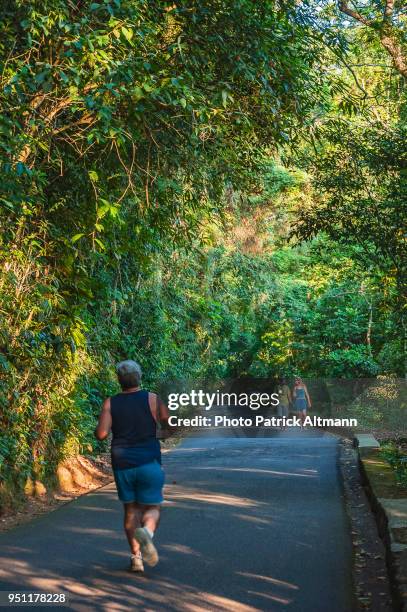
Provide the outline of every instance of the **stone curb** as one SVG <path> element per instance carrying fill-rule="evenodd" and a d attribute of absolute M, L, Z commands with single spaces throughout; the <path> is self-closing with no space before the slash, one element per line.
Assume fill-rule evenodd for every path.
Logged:
<path fill-rule="evenodd" d="M 388 568 L 393 590 L 393 595 L 395 610 L 407 612 L 407 488 L 400 486 L 390 465 L 380 457 L 379 451 L 380 445 L 376 439 L 371 434 L 355 434 L 355 444 L 358 450 L 360 467 L 362 476 L 372 508 L 376 518 L 379 533 L 385 544 Z"/>

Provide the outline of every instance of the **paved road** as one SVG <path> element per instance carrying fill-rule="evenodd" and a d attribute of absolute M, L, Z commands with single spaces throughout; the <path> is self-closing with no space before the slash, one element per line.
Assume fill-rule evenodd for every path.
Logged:
<path fill-rule="evenodd" d="M 164 456 L 167 475 L 166 505 L 157 539 L 162 562 L 142 577 L 127 573 L 128 555 L 121 529 L 121 507 L 116 499 L 114 486 L 109 485 L 32 522 L 0 536 L 0 590 L 39 590 L 69 593 L 71 610 L 149 610 L 189 611 L 212 610 L 243 612 L 257 610 L 297 612 L 351 612 L 351 545 L 337 468 L 337 440 L 318 431 L 287 430 L 269 438 L 200 437 L 187 439 L 175 450 Z"/>

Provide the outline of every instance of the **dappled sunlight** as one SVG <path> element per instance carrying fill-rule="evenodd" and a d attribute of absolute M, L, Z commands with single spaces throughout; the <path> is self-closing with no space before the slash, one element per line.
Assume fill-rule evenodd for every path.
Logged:
<path fill-rule="evenodd" d="M 87 536 L 91 535 L 97 537 L 102 536 L 109 539 L 116 539 L 122 537 L 116 532 L 114 532 L 110 529 L 91 528 L 87 527 L 80 527 L 70 526 L 66 528 L 72 533 L 83 534 Z"/>
<path fill-rule="evenodd" d="M 202 612 L 203 609 L 208 609 L 208 603 L 211 607 L 209 609 L 228 612 L 232 610 L 235 612 L 256 612 L 260 609 L 258 608 L 240 603 L 228 598 L 218 596 L 205 593 L 201 593 L 203 601 L 198 605 L 191 604 L 183 609 L 193 612 Z M 204 602 L 205 607 L 202 606 Z"/>
<path fill-rule="evenodd" d="M 250 595 L 272 601 L 283 606 L 288 606 L 293 600 L 294 595 L 296 591 L 299 591 L 299 587 L 295 584 L 267 576 L 265 576 L 248 572 L 237 572 L 238 575 L 249 580 L 252 586 L 253 581 L 260 581 L 257 590 L 249 590 L 247 591 Z M 267 590 L 265 591 L 259 590 L 259 587 Z"/>
<path fill-rule="evenodd" d="M 57 592 L 62 589 L 63 591 L 89 598 L 101 596 L 102 592 L 99 588 L 93 588 L 76 581 L 70 580 L 52 579 L 46 578 L 33 578 L 31 581 L 31 586 L 43 591 L 50 591 Z"/>
<path fill-rule="evenodd" d="M 269 525 L 271 524 L 271 520 L 264 519 L 257 516 L 240 514 L 233 514 L 234 517 L 240 520 L 246 521 L 260 525 Z"/>
<path fill-rule="evenodd" d="M 73 610 L 131 610 L 135 609 L 154 610 L 174 609 L 187 612 L 200 612 L 204 610 L 216 610 L 220 612 L 258 612 L 275 605 L 277 611 L 280 606 L 286 607 L 293 599 L 288 595 L 299 588 L 295 585 L 260 574 L 245 572 L 235 572 L 227 565 L 222 570 L 223 581 L 227 584 L 225 593 L 222 584 L 215 580 L 213 589 L 208 587 L 205 572 L 201 573 L 198 567 L 207 568 L 213 560 L 200 551 L 176 542 L 159 545 L 162 561 L 157 570 L 148 570 L 144 576 L 135 575 L 127 571 L 128 555 L 123 543 L 123 549 L 111 550 L 104 545 L 100 550 L 102 562 L 79 568 L 76 563 L 51 568 L 44 564 L 24 562 L 4 557 L 0 558 L 0 564 L 4 569 L 1 576 L 16 588 L 23 590 L 39 590 L 47 592 L 65 592 L 69 597 L 69 607 Z M 263 519 L 242 514 L 233 516 L 238 520 L 256 520 L 263 524 Z M 186 578 L 181 580 L 172 575 L 174 566 Z M 233 572 L 241 577 L 238 583 L 232 581 Z M 180 555 L 180 563 L 174 564 L 174 554 Z M 95 547 L 95 562 L 100 554 Z M 246 588 L 245 581 L 247 577 L 248 583 Z"/>
<path fill-rule="evenodd" d="M 238 575 L 249 578 L 263 581 L 268 582 L 274 585 L 294 590 L 298 590 L 299 588 L 297 585 L 281 580 L 276 579 L 271 577 L 247 572 L 237 572 Z"/>
<path fill-rule="evenodd" d="M 116 510 L 109 508 L 105 508 L 101 506 L 83 506 L 82 504 L 81 509 L 82 510 L 87 510 L 96 512 L 101 513 L 114 513 L 117 511 Z"/>
<path fill-rule="evenodd" d="M 325 469 L 326 452 L 320 453 L 318 461 L 304 458 L 305 453 L 284 454 L 276 465 L 274 449 L 269 452 L 252 444 L 247 452 L 224 446 L 218 451 L 208 447 L 206 456 L 187 454 L 169 462 L 162 523 L 156 539 L 161 561 L 156 568 L 147 568 L 142 576 L 129 572 L 129 554 L 122 526 L 122 509 L 112 485 L 68 505 L 39 522 L 34 530 L 25 529 L 4 535 L 1 540 L 3 556 L 0 560 L 2 582 L 9 589 L 36 590 L 67 593 L 70 599 L 69 608 L 78 612 L 128 610 L 198 612 L 205 610 L 243 612 L 300 612 L 303 601 L 315 603 L 317 597 L 307 585 L 308 575 L 304 558 L 315 561 L 315 549 L 321 538 L 321 512 L 331 511 L 332 478 L 336 478 L 336 443 L 331 442 L 328 456 L 331 472 Z M 318 576 L 325 580 L 334 593 L 336 588 L 328 581 L 333 569 L 329 566 L 326 570 L 320 568 Z M 42 553 L 39 544 L 40 536 L 46 540 L 47 552 Z M 315 512 L 314 502 L 322 509 Z M 301 515 L 309 517 L 302 522 Z"/>
<path fill-rule="evenodd" d="M 168 550 L 168 551 L 182 554 L 187 555 L 192 555 L 196 557 L 201 557 L 202 555 L 188 546 L 183 545 L 173 543 L 175 544 L 165 544 L 161 546 L 161 549 Z"/>
<path fill-rule="evenodd" d="M 280 471 L 274 470 L 270 470 L 255 468 L 240 468 L 214 467 L 194 467 L 190 469 L 197 470 L 206 470 L 215 471 L 234 472 L 255 473 L 264 474 L 268 474 L 280 476 L 307 477 L 316 477 L 312 474 L 306 474 L 295 472 Z M 314 471 L 316 475 L 318 471 Z M 300 471 L 305 471 L 304 469 Z"/>
<path fill-rule="evenodd" d="M 274 595 L 249 590 L 248 592 L 249 594 L 268 599 L 281 604 L 286 605 L 290 604 L 293 600 L 281 597 Z"/>
<path fill-rule="evenodd" d="M 113 610 L 157 610 L 174 609 L 187 612 L 200 612 L 204 610 L 217 610 L 221 612 L 258 612 L 275 605 L 276 611 L 291 601 L 282 582 L 267 578 L 261 575 L 241 573 L 241 579 L 236 583 L 232 576 L 238 574 L 229 565 L 222 568 L 222 582 L 218 582 L 214 562 L 209 549 L 200 543 L 197 549 L 184 543 L 173 541 L 160 545 L 161 563 L 156 570 L 149 570 L 142 576 L 130 573 L 127 569 L 129 558 L 120 528 L 111 531 L 97 527 L 88 529 L 84 526 L 72 526 L 67 529 L 69 536 L 80 538 L 86 533 L 95 539 L 94 562 L 81 566 L 83 559 L 68 556 L 73 563 L 63 560 L 61 568 L 55 564 L 56 557 L 50 560 L 45 554 L 43 561 L 33 549 L 24 563 L 13 558 L 0 557 L 0 564 L 3 569 L 2 577 L 12 588 L 66 593 L 69 597 L 69 609 L 81 611 L 97 609 L 109 612 Z M 245 498 L 198 489 L 172 486 L 176 504 L 185 499 L 193 501 L 192 507 L 196 508 L 196 501 L 201 507 L 214 506 L 221 512 L 223 507 L 227 506 L 252 508 L 261 505 Z M 265 526 L 269 523 L 266 519 L 248 514 L 231 514 L 232 525 L 242 521 Z M 205 574 L 208 568 L 214 573 L 213 587 Z M 69 556 L 75 548 L 74 542 L 69 541 Z M 250 583 L 246 586 L 244 578 L 251 576 Z M 18 547 L 14 547 L 16 558 L 20 553 Z M 114 542 L 122 540 L 117 549 Z"/>
<path fill-rule="evenodd" d="M 24 575 L 29 573 L 30 567 L 28 563 L 24 561 L 22 561 L 8 557 L 0 557 L 0 567 L 1 565 L 0 574 L 0 578 L 4 579 L 8 579 L 13 578 L 16 573 Z"/>
<path fill-rule="evenodd" d="M 15 586 L 23 590 L 38 590 L 44 592 L 62 592 L 67 594 L 69 598 L 69 607 L 73 610 L 93 609 L 114 610 L 123 610 L 136 609 L 153 610 L 173 608 L 175 601 L 177 610 L 199 612 L 205 609 L 224 611 L 256 612 L 264 608 L 246 604 L 239 601 L 239 595 L 235 598 L 217 594 L 206 590 L 174 580 L 165 579 L 157 573 L 150 575 L 139 576 L 125 571 L 111 573 L 106 567 L 104 576 L 99 573 L 90 576 L 86 570 L 81 579 L 59 576 L 56 571 L 47 573 L 42 576 L 34 575 L 38 573 L 29 564 L 13 562 L 13 571 L 9 573 L 13 578 Z M 194 553 L 185 547 L 167 545 L 166 549 L 189 554 Z M 151 591 L 151 582 L 153 578 L 155 589 Z"/>
<path fill-rule="evenodd" d="M 260 505 L 260 503 L 249 499 L 223 493 L 207 492 L 197 489 L 192 489 L 175 485 L 171 485 L 166 494 L 170 501 L 172 500 L 177 501 L 189 500 L 213 504 L 217 504 L 236 507 L 255 507 Z"/>

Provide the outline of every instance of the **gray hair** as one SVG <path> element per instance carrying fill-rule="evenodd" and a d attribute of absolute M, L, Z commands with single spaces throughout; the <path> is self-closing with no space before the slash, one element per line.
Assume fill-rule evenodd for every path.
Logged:
<path fill-rule="evenodd" d="M 136 362 L 132 360 L 126 360 L 121 362 L 116 365 L 116 371 L 120 385 L 121 385 L 122 389 L 126 389 L 139 386 L 142 378 L 142 373 L 140 365 Z"/>

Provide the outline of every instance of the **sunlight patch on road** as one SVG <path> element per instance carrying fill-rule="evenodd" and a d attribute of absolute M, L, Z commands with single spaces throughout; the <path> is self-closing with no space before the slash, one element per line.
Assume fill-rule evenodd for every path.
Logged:
<path fill-rule="evenodd" d="M 221 493 L 211 492 L 205 492 L 195 489 L 189 489 L 185 487 L 170 485 L 166 494 L 167 499 L 175 501 L 181 501 L 185 500 L 224 505 L 236 507 L 255 507 L 260 505 L 260 504 L 249 499 Z"/>
<path fill-rule="evenodd" d="M 187 546 L 179 544 L 162 544 L 160 548 L 165 549 L 172 552 L 178 553 L 195 556 L 196 557 L 202 557 L 201 553 L 198 552 Z"/>
<path fill-rule="evenodd" d="M 192 604 L 189 604 L 183 608 L 191 612 L 201 612 L 212 605 L 213 607 L 208 609 L 229 612 L 232 610 L 235 612 L 259 612 L 260 609 L 239 602 L 231 599 L 205 592 L 198 593 L 202 597 L 202 601 L 196 605 Z M 205 609 L 202 605 L 203 601 L 205 604 Z"/>
<path fill-rule="evenodd" d="M 286 605 L 290 604 L 293 600 L 281 597 L 274 595 L 254 591 L 248 590 L 248 594 L 254 595 L 258 597 L 263 597 L 263 598 L 272 600 L 281 604 Z"/>
<path fill-rule="evenodd" d="M 81 527 L 67 526 L 66 531 L 73 533 L 96 536 L 101 536 L 105 537 L 109 539 L 119 539 L 121 535 L 109 529 L 92 528 L 86 527 Z"/>
<path fill-rule="evenodd" d="M 260 473 L 265 474 L 269 474 L 281 476 L 288 476 L 310 478 L 314 478 L 318 475 L 316 470 L 312 470 L 315 474 L 292 472 L 281 471 L 273 470 L 260 469 L 256 468 L 238 468 L 216 467 L 193 467 L 189 469 L 196 470 L 225 471 L 230 472 Z"/>
<path fill-rule="evenodd" d="M 19 561 L 16 559 L 11 560 L 11 554 L 10 557 L 0 557 L 0 565 L 3 567 L 9 567 L 11 570 L 0 569 L 0 578 L 7 579 L 14 578 L 16 574 L 27 574 L 30 568 L 29 564 L 23 561 Z"/>
<path fill-rule="evenodd" d="M 266 576 L 255 574 L 248 572 L 237 572 L 238 575 L 251 579 L 257 579 L 265 581 L 273 584 L 273 585 L 282 587 L 294 590 L 298 590 L 299 588 L 298 586 L 292 583 Z"/>

